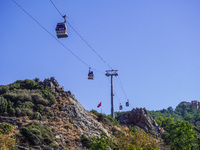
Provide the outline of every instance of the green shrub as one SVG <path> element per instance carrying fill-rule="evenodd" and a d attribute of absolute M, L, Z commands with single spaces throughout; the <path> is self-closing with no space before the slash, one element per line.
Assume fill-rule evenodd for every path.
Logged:
<path fill-rule="evenodd" d="M 14 116 L 16 112 L 14 108 L 10 108 L 9 110 L 9 114 L 10 116 Z"/>
<path fill-rule="evenodd" d="M 119 126 L 119 122 L 115 119 L 114 120 L 111 116 L 107 116 L 104 114 L 99 113 L 95 110 L 93 110 L 89 111 L 97 116 L 98 123 L 99 122 L 111 124 L 112 123 L 115 125 Z"/>
<path fill-rule="evenodd" d="M 8 100 L 8 110 L 12 108 L 13 108 L 14 104 L 14 103 Z"/>
<path fill-rule="evenodd" d="M 18 80 L 15 82 L 9 85 L 9 89 L 12 91 L 15 89 L 21 89 L 19 88 L 24 89 L 36 89 L 37 88 L 37 84 L 34 80 L 30 80 L 26 79 L 27 80 Z"/>
<path fill-rule="evenodd" d="M 39 78 L 35 78 L 34 80 L 36 83 L 40 82 L 40 79 Z"/>
<path fill-rule="evenodd" d="M 21 116 L 21 109 L 17 107 L 15 109 L 15 113 L 17 116 Z"/>
<path fill-rule="evenodd" d="M 35 114 L 34 112 L 33 119 L 40 120 L 41 120 L 42 117 L 40 113 L 38 112 L 36 112 Z"/>
<path fill-rule="evenodd" d="M 31 133 L 29 129 L 25 127 L 21 127 L 23 128 L 20 128 L 20 132 L 28 141 L 31 145 L 37 145 L 41 144 L 41 141 L 35 134 Z"/>
<path fill-rule="evenodd" d="M 26 127 L 29 129 L 36 129 L 40 131 L 41 133 L 42 140 L 47 144 L 48 143 L 49 144 L 53 142 L 53 136 L 51 131 L 49 127 L 48 126 L 44 126 L 37 122 L 33 122 L 31 123 Z"/>
<path fill-rule="evenodd" d="M 26 109 L 27 107 L 29 109 L 34 107 L 34 104 L 32 102 L 28 101 L 24 103 Z"/>
<path fill-rule="evenodd" d="M 53 141 L 52 137 L 51 137 L 46 133 L 44 133 L 42 134 L 43 140 L 46 144 L 51 144 Z"/>
<path fill-rule="evenodd" d="M 112 138 L 107 137 L 105 132 L 102 132 L 100 136 L 101 137 L 92 137 L 91 141 L 90 142 L 90 150 L 110 150 L 113 145 L 112 145 L 113 143 Z"/>
<path fill-rule="evenodd" d="M 90 112 L 96 115 L 97 117 L 99 113 L 95 110 L 91 110 Z"/>
<path fill-rule="evenodd" d="M 83 146 L 84 147 L 88 149 L 89 147 L 90 149 L 90 139 L 84 135 L 82 135 L 81 138 L 81 142 Z"/>
<path fill-rule="evenodd" d="M 0 113 L 8 112 L 7 111 L 8 104 L 7 100 L 2 97 L 0 97 Z"/>
<path fill-rule="evenodd" d="M 55 150 L 58 150 L 59 148 L 59 146 L 53 143 L 51 143 L 50 146 L 52 148 Z"/>
<path fill-rule="evenodd" d="M 33 128 L 29 130 L 31 131 L 30 132 L 38 136 L 41 136 L 41 131 L 39 129 Z"/>
<path fill-rule="evenodd" d="M 44 150 L 58 150 L 59 148 L 59 146 L 55 144 L 53 144 L 53 143 L 49 145 L 44 147 Z"/>
<path fill-rule="evenodd" d="M 3 96 L 4 98 L 11 101 L 15 101 L 17 98 L 17 94 L 15 93 L 5 93 Z"/>
<path fill-rule="evenodd" d="M 53 149 L 49 146 L 44 146 L 44 148 L 42 149 L 47 150 L 51 150 Z"/>
<path fill-rule="evenodd" d="M 137 130 L 137 128 L 135 127 L 130 126 L 129 129 L 132 133 L 135 133 Z"/>
<path fill-rule="evenodd" d="M 19 82 L 15 82 L 9 85 L 9 90 L 11 90 L 11 91 L 15 89 L 19 89 L 20 87 L 20 83 Z"/>
<path fill-rule="evenodd" d="M 42 96 L 50 102 L 50 104 L 54 104 L 56 101 L 55 97 L 54 96 L 51 92 L 50 89 L 46 88 L 47 89 L 41 90 Z"/>
<path fill-rule="evenodd" d="M 49 105 L 48 104 L 48 100 L 44 99 L 41 94 L 37 93 L 33 93 L 35 94 L 31 94 L 31 96 L 35 104 Z"/>
<path fill-rule="evenodd" d="M 21 114 L 23 114 L 23 116 L 33 116 L 33 111 L 27 108 L 22 108 Z"/>
<path fill-rule="evenodd" d="M 22 108 L 22 102 L 21 101 L 17 101 L 16 106 L 17 107 Z"/>
<path fill-rule="evenodd" d="M 0 86 L 0 95 L 5 93 L 8 92 L 9 88 L 7 85 L 2 85 L 4 86 Z"/>
<path fill-rule="evenodd" d="M 32 101 L 32 97 L 27 93 L 22 93 L 24 94 L 18 94 L 16 98 L 18 100 L 22 101 L 23 102 L 28 101 Z"/>
<path fill-rule="evenodd" d="M 21 94 L 23 93 L 20 94 L 16 93 L 5 93 L 3 96 L 4 98 L 13 102 L 19 101 L 23 102 L 28 101 L 32 101 L 32 99 L 30 95 L 26 93 Z"/>
<path fill-rule="evenodd" d="M 21 81 L 21 80 L 16 81 L 16 83 L 19 83 L 20 84 L 20 88 L 25 89 L 35 89 L 36 85 L 37 85 L 35 81 L 26 79 L 26 80 Z"/>
<path fill-rule="evenodd" d="M 115 124 L 113 125 L 119 126 L 119 121 L 118 123 L 117 119 L 113 119 L 109 114 L 107 117 L 106 115 L 107 119 L 111 122 Z"/>
<path fill-rule="evenodd" d="M 0 129 L 1 133 L 6 134 L 12 133 L 13 131 L 13 126 L 11 124 L 5 123 L 0 123 Z"/>
<path fill-rule="evenodd" d="M 49 127 L 41 125 L 42 124 L 35 122 L 33 122 L 29 124 L 25 127 L 20 128 L 20 132 L 23 136 L 22 138 L 21 136 L 21 140 L 24 136 L 25 139 L 27 139 L 30 144 L 35 145 L 42 144 L 49 145 L 53 143 L 54 139 L 51 131 Z"/>
<path fill-rule="evenodd" d="M 36 109 L 35 107 L 36 111 L 37 111 L 41 113 L 43 113 L 43 111 L 45 107 L 43 105 L 40 104 L 36 105 Z"/>

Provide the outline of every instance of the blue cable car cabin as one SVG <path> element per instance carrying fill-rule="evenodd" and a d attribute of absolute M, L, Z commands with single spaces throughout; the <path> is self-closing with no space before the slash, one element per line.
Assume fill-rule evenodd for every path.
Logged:
<path fill-rule="evenodd" d="M 126 107 L 129 107 L 129 101 L 126 102 Z"/>
<path fill-rule="evenodd" d="M 63 38 L 68 37 L 68 33 L 67 28 L 65 22 L 61 22 L 63 23 L 57 23 L 56 29 L 56 33 L 58 38 Z"/>
<path fill-rule="evenodd" d="M 119 110 L 122 110 L 123 108 L 123 107 L 120 102 Z"/>
<path fill-rule="evenodd" d="M 94 79 L 94 75 L 93 71 L 89 71 L 88 75 L 88 79 L 93 80 Z"/>

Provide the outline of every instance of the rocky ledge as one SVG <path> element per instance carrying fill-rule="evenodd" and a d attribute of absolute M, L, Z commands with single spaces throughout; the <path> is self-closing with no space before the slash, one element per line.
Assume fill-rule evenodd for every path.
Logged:
<path fill-rule="evenodd" d="M 133 126 L 137 126 L 143 129 L 147 132 L 153 131 L 157 133 L 158 137 L 161 133 L 161 131 L 157 123 L 156 122 L 150 115 L 146 109 L 147 108 L 136 108 L 131 111 L 124 114 L 118 117 L 117 119 L 121 125 L 125 125 L 135 127 Z"/>

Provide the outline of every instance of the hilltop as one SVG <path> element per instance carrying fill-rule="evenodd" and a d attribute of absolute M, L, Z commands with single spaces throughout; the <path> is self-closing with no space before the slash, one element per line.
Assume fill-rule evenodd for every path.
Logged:
<path fill-rule="evenodd" d="M 99 113 L 94 110 L 90 111 L 86 111 L 76 99 L 74 95 L 69 91 L 65 91 L 63 86 L 62 88 L 55 78 L 51 77 L 52 78 L 41 81 L 37 78 L 33 80 L 18 80 L 15 82 L 8 85 L 0 85 L 0 126 L 1 136 L 6 135 L 11 137 L 11 139 L 18 140 L 16 148 L 21 149 L 81 149 L 98 149 L 135 147 L 140 147 L 144 149 L 147 149 L 151 147 L 158 148 L 163 144 L 159 139 L 157 131 L 154 131 L 153 125 L 151 125 L 153 134 L 149 133 L 151 129 L 146 128 L 145 125 L 151 123 L 152 119 L 145 108 L 141 109 L 141 112 L 138 113 L 141 122 L 143 121 L 144 128 L 143 128 L 142 123 L 136 127 L 134 124 L 130 125 L 123 124 L 123 126 L 118 123 L 124 121 L 122 114 L 120 119 L 118 117 L 119 122 L 115 119 L 113 119 L 109 116 Z M 130 139 L 135 139 L 134 141 L 130 141 Z M 143 140 L 143 142 L 139 142 L 138 140 Z M 141 135 L 141 139 L 137 137 Z M 142 129 L 148 129 L 146 131 Z M 135 112 L 133 109 L 132 113 Z"/>
<path fill-rule="evenodd" d="M 64 91 L 64 87 L 61 87 L 58 83 L 54 77 L 49 79 L 45 79 L 43 82 L 38 79 L 32 80 L 25 80 L 23 81 L 19 80 L 9 85 L 5 86 L 1 86 L 0 95 L 1 93 L 0 102 L 1 111 L 0 121 L 9 123 L 14 125 L 14 133 L 21 133 L 16 136 L 20 139 L 20 146 L 25 147 L 31 147 L 36 149 L 41 148 L 47 147 L 47 145 L 58 146 L 61 148 L 68 147 L 72 147 L 76 148 L 80 143 L 81 136 L 82 134 L 90 138 L 94 136 L 99 136 L 103 132 L 107 133 L 107 132 L 98 121 L 94 120 L 90 115 L 78 102 L 70 91 L 66 92 Z M 33 127 L 36 129 L 41 128 L 45 129 L 44 133 L 37 133 L 41 136 L 39 139 L 34 136 L 30 138 L 28 135 L 31 135 L 32 130 L 30 129 Z M 34 132 L 42 132 L 40 131 L 32 131 Z M 45 135 L 45 132 L 50 133 Z"/>
<path fill-rule="evenodd" d="M 85 149 L 96 150 L 125 149 L 134 150 L 156 150 L 160 149 L 167 150 L 172 148 L 181 149 L 184 147 L 188 149 L 192 148 L 197 148 L 199 144 L 200 123 L 199 118 L 200 114 L 199 103 L 198 101 L 186 102 L 182 102 L 177 106 L 175 110 L 171 107 L 158 111 L 149 111 L 144 108 L 136 108 L 128 112 L 121 113 L 114 119 L 109 116 L 99 113 L 94 110 L 89 111 L 85 110 L 75 97 L 70 91 L 65 91 L 63 86 L 62 88 L 55 78 L 53 77 L 40 81 L 37 77 L 33 80 L 18 80 L 15 82 L 8 85 L 0 85 L 0 148 L 5 149 L 7 148 L 24 150 L 28 149 L 35 150 L 59 150 L 81 150 Z"/>

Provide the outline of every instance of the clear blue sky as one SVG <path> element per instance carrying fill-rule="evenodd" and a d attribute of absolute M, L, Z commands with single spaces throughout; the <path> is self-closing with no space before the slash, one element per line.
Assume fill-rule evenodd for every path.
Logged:
<path fill-rule="evenodd" d="M 127 96 L 132 107 L 126 108 L 124 110 L 129 110 L 136 107 L 145 107 L 149 110 L 159 110 L 171 106 L 174 108 L 182 101 L 200 100 L 200 0 L 169 0 L 165 1 L 157 0 L 78 0 L 52 0 L 57 6 L 62 13 L 68 15 L 67 19 L 90 44 L 101 57 L 114 69 L 118 69 L 119 77 L 114 77 L 115 105 L 115 110 L 118 111 L 120 101 L 125 108 L 126 96 Z M 102 109 L 103 113 L 110 114 L 110 79 L 104 75 L 105 70 L 111 69 L 100 59 L 95 54 L 79 37 L 68 24 L 68 28 L 69 38 L 59 40 L 90 66 L 99 71 L 94 71 L 95 76 L 95 80 L 91 81 L 87 79 L 88 70 L 89 68 L 76 58 L 27 15 L 11 0 L 0 0 L 0 17 L 1 21 L 0 28 L 0 85 L 5 85 L 13 82 L 17 80 L 32 79 L 37 77 L 42 80 L 53 76 L 57 79 L 61 86 L 64 86 L 66 91 L 70 90 L 86 110 L 97 109 L 98 102 L 102 102 Z M 49 0 L 16 0 L 20 5 L 51 33 L 55 36 L 55 27 L 57 23 L 63 21 L 60 15 Z M 120 85 L 120 78 L 124 88 Z"/>

